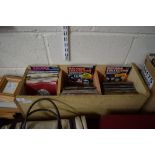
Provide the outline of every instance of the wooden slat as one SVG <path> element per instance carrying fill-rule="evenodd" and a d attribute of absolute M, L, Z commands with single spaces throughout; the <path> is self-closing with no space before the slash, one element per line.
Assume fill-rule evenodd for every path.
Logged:
<path fill-rule="evenodd" d="M 15 113 L 0 113 L 0 118 L 13 119 L 15 118 L 13 117 Z"/>

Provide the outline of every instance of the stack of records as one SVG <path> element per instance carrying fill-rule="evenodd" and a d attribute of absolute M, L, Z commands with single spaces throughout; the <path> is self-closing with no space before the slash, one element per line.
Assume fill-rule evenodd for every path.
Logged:
<path fill-rule="evenodd" d="M 59 73 L 59 69 L 60 70 L 58 66 L 30 66 L 30 69 L 27 74 L 26 79 L 26 91 L 28 95 L 56 95 L 57 91 L 57 85 Z"/>
<path fill-rule="evenodd" d="M 93 84 L 93 80 L 95 68 L 95 66 L 72 66 L 68 67 L 68 79 L 67 84 L 64 88 L 62 92 L 63 95 L 76 94 L 74 95 L 83 94 L 97 94 L 97 91 Z"/>
<path fill-rule="evenodd" d="M 67 86 L 69 87 L 64 87 L 63 92 L 62 90 L 62 95 L 77 95 L 86 94 L 84 95 L 89 94 L 97 94 L 97 91 L 95 87 L 92 86 L 88 87 L 90 86 L 84 87 L 79 87 L 73 86 L 75 87 L 71 86 L 73 87 Z"/>
<path fill-rule="evenodd" d="M 103 90 L 104 94 L 117 94 L 132 93 L 130 94 L 134 93 L 138 93 L 137 92 L 134 86 L 133 82 L 103 82 Z"/>

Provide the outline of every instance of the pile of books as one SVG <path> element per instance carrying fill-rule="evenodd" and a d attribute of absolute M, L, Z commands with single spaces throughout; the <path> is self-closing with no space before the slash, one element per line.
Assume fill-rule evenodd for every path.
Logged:
<path fill-rule="evenodd" d="M 69 67 L 68 68 L 68 79 L 66 85 L 63 90 L 61 94 L 64 95 L 68 95 L 73 94 L 77 95 L 84 94 L 97 94 L 97 91 L 93 84 L 93 79 L 95 68 L 95 66 L 71 66 Z"/>
<path fill-rule="evenodd" d="M 58 66 L 30 66 L 30 70 L 29 68 L 26 78 L 26 91 L 28 95 L 56 95 L 57 91 L 57 85 L 59 73 L 59 69 L 60 70 Z"/>

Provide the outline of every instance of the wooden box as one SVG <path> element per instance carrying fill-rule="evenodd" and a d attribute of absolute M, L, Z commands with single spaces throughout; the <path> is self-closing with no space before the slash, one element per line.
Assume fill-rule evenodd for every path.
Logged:
<path fill-rule="evenodd" d="M 101 90 L 102 79 L 104 78 L 104 75 L 106 67 L 105 65 L 97 65 L 96 68 L 94 78 L 94 84 L 98 92 L 98 94 L 90 95 L 61 95 L 61 92 L 64 86 L 66 80 L 67 74 L 67 67 L 66 65 L 62 65 L 60 66 L 61 70 L 59 76 L 58 84 L 57 95 L 53 96 L 29 96 L 25 94 L 24 87 L 24 80 L 23 83 L 23 90 L 20 95 L 19 94 L 16 98 L 18 106 L 22 109 L 23 114 L 25 115 L 28 108 L 31 104 L 34 101 L 38 99 L 43 97 L 47 97 L 53 99 L 57 105 L 60 110 L 61 116 L 66 116 L 73 115 L 73 112 L 80 113 L 90 113 L 101 114 L 101 115 L 105 114 L 109 112 L 118 111 L 138 111 L 143 105 L 146 101 L 150 95 L 150 93 L 137 68 L 136 65 L 132 64 L 132 68 L 129 75 L 128 80 L 133 82 L 138 93 L 136 94 L 126 94 L 106 95 L 102 95 Z M 52 106 L 47 102 L 45 101 L 40 103 L 34 108 L 39 108 L 44 107 L 48 108 Z M 39 113 L 35 115 L 38 118 L 42 118 L 48 116 L 47 113 Z M 25 79 L 27 72 L 28 68 L 25 73 Z"/>
<path fill-rule="evenodd" d="M 1 78 L 0 85 L 0 118 L 13 118 L 13 115 L 16 113 L 20 113 L 21 109 L 20 111 L 19 108 L 15 102 L 16 102 L 15 100 L 15 96 L 21 92 L 22 77 L 21 79 L 21 77 L 11 76 L 4 76 Z M 17 85 L 14 91 L 10 93 L 8 92 L 3 92 L 3 91 L 5 88 L 8 82 L 9 81 L 17 83 Z"/>
<path fill-rule="evenodd" d="M 22 82 L 23 78 L 22 77 L 14 76 L 3 76 L 2 80 L 1 78 L 0 87 L 0 96 L 10 96 L 14 97 L 20 93 L 21 91 Z M 7 85 L 7 83 L 10 83 L 8 82 L 15 83 L 16 84 L 13 89 L 12 91 L 14 92 L 8 92 L 8 89 L 7 92 L 4 92 L 4 90 Z M 9 89 L 10 91 L 10 87 L 9 85 Z"/>

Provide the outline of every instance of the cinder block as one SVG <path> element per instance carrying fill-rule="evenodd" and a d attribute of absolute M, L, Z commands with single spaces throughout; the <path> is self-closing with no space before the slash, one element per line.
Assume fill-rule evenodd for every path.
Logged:
<path fill-rule="evenodd" d="M 64 50 L 63 47 L 63 33 L 56 33 L 58 34 L 54 34 L 46 36 L 48 42 L 49 54 L 49 58 L 51 63 L 52 61 L 52 64 L 65 64 L 65 62 L 63 58 L 64 58 L 63 51 Z"/>
<path fill-rule="evenodd" d="M 128 36 L 110 35 L 99 34 L 91 35 L 82 35 L 75 34 L 71 35 L 71 44 L 72 58 L 72 62 L 79 63 L 87 63 L 106 64 L 121 64 L 123 63 L 129 49 L 132 38 L 133 37 Z"/>
<path fill-rule="evenodd" d="M 26 68 L 0 68 L 0 76 L 9 75 L 15 75 L 22 76 L 24 73 Z"/>
<path fill-rule="evenodd" d="M 96 32 L 113 33 L 124 33 L 141 34 L 146 33 L 151 34 L 151 33 L 155 34 L 155 27 L 151 26 L 71 26 L 70 28 L 72 32 Z M 0 28 L 0 32 L 62 32 L 62 26 L 1 26 Z"/>
<path fill-rule="evenodd" d="M 71 30 L 75 32 L 97 32 L 112 33 L 124 33 L 139 34 L 147 33 L 150 34 L 152 33 L 155 34 L 155 27 L 151 26 L 73 26 L 75 27 L 71 27 Z"/>
<path fill-rule="evenodd" d="M 0 32 L 57 32 L 62 31 L 62 27 L 60 26 L 3 26 L 1 27 L 0 28 Z"/>
<path fill-rule="evenodd" d="M 61 34 L 57 35 L 52 35 L 48 36 L 49 47 L 50 51 L 51 59 L 54 64 L 71 64 L 69 63 L 76 64 L 89 64 L 87 63 L 93 64 L 91 63 L 98 64 L 119 64 L 123 63 L 128 52 L 132 39 L 132 37 L 130 36 L 109 35 L 93 34 L 94 35 L 88 34 L 88 35 L 80 33 L 71 33 L 70 41 L 71 53 L 71 61 L 69 62 L 64 61 L 63 54 L 63 39 Z"/>
<path fill-rule="evenodd" d="M 155 53 L 155 36 L 143 36 L 145 37 L 141 37 L 135 38 L 135 41 L 134 39 L 133 44 L 130 51 L 128 56 L 125 62 L 126 63 L 130 63 L 134 62 L 139 65 L 142 64 L 144 64 L 144 61 L 147 53 Z"/>
<path fill-rule="evenodd" d="M 89 32 L 94 31 L 92 30 L 96 27 L 92 26 L 71 26 L 70 29 L 72 32 Z"/>
<path fill-rule="evenodd" d="M 0 66 L 1 68 L 4 67 L 18 68 L 25 67 L 30 64 L 48 64 L 48 62 L 46 54 L 46 50 L 43 39 L 40 35 L 36 34 L 22 34 L 18 33 L 14 34 L 10 33 L 1 33 L 0 38 Z"/>
<path fill-rule="evenodd" d="M 63 37 L 62 26 L 48 27 L 35 27 L 0 27 L 0 35 L 0 71 L 3 73 L 16 73 L 23 74 L 20 68 L 24 68 L 31 64 L 48 64 L 49 60 L 53 64 L 86 64 L 90 63 L 99 64 L 116 64 L 129 63 L 134 62 L 138 64 L 143 64 L 146 54 L 150 52 L 154 53 L 155 45 L 155 27 L 97 27 L 93 26 L 83 27 L 75 26 L 77 27 L 71 27 L 70 43 L 71 51 L 71 61 L 64 61 L 63 42 Z M 130 50 L 130 47 L 133 37 L 139 37 L 135 39 Z M 44 42 L 43 35 L 47 38 L 47 43 L 45 48 L 45 42 Z M 45 32 L 56 32 L 54 33 L 47 33 Z M 146 35 L 137 35 L 144 33 Z M 88 33 L 93 31 L 95 33 Z M 29 31 L 31 33 L 25 33 Z M 117 34 L 121 32 L 123 34 Z M 5 68 L 8 70 L 5 72 Z M 86 31 L 87 33 L 82 33 Z M 2 69 L 4 66 L 4 70 Z"/>

